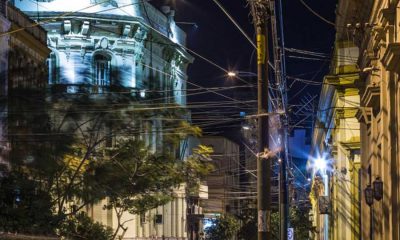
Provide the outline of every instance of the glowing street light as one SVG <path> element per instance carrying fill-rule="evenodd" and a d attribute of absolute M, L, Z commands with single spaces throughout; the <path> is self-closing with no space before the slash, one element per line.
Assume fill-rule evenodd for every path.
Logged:
<path fill-rule="evenodd" d="M 228 77 L 253 77 L 257 76 L 257 74 L 252 72 L 240 71 L 229 71 L 226 73 Z"/>
<path fill-rule="evenodd" d="M 250 126 L 246 125 L 244 125 L 241 127 L 245 130 L 250 130 Z"/>
<path fill-rule="evenodd" d="M 230 71 L 228 73 L 227 71 L 227 76 L 230 77 L 236 77 L 237 76 L 236 72 Z"/>
<path fill-rule="evenodd" d="M 320 157 L 318 158 L 314 161 L 314 167 L 319 170 L 323 170 L 326 169 L 327 165 L 326 159 Z"/>

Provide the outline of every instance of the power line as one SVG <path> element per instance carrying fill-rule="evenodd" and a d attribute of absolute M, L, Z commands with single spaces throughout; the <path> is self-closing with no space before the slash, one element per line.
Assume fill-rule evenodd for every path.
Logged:
<path fill-rule="evenodd" d="M 335 23 L 332 22 L 328 20 L 319 14 L 315 11 L 308 5 L 302 0 L 299 0 L 308 10 L 323 21 L 335 27 L 336 26 Z"/>
<path fill-rule="evenodd" d="M 246 33 L 235 20 L 228 12 L 217 0 L 213 0 L 215 4 L 219 7 L 234 25 L 242 34 L 250 43 L 254 48 L 255 49 L 257 49 L 257 47 L 251 39 Z M 268 65 L 273 69 L 275 69 L 273 64 L 268 60 Z"/>

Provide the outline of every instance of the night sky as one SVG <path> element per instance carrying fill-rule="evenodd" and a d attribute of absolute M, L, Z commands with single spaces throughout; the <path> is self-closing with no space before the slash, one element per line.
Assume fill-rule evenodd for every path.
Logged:
<path fill-rule="evenodd" d="M 176 22 L 196 22 L 197 28 L 192 25 L 180 25 L 188 34 L 187 43 L 188 48 L 207 58 L 226 69 L 252 72 L 256 72 L 255 57 L 254 49 L 244 37 L 212 0 L 176 0 L 170 1 L 176 10 Z M 285 42 L 287 48 L 293 48 L 324 53 L 328 56 L 332 56 L 335 28 L 324 22 L 303 6 L 299 0 L 283 1 L 283 11 Z M 222 87 L 244 85 L 240 81 L 233 79 L 228 79 L 221 70 L 196 57 L 195 61 L 189 68 L 189 81 L 205 87 Z M 309 60 L 294 58 L 287 52 L 286 62 L 287 66 L 287 75 L 315 81 L 322 81 L 323 76 L 327 74 L 329 67 L 329 57 L 323 60 Z M 252 39 L 254 37 L 254 32 L 250 11 L 245 0 L 218 0 Z M 334 22 L 336 0 L 304 0 L 314 11 L 329 20 Z M 298 103 L 304 95 L 309 94 L 314 96 L 320 92 L 320 86 L 309 86 L 305 88 L 303 82 L 296 82 L 288 92 L 289 104 Z M 255 111 L 256 103 L 253 109 L 244 106 L 240 109 L 235 110 L 231 108 L 221 109 L 206 108 L 201 110 L 193 109 L 193 118 L 196 123 L 196 114 L 202 112 L 211 116 L 210 110 L 213 116 L 220 112 L 227 117 L 236 112 L 236 116 L 242 111 L 250 112 Z M 243 89 L 219 92 L 231 97 L 242 100 L 256 100 L 255 89 Z M 230 101 L 214 94 L 208 93 L 188 97 L 190 105 L 200 102 Z M 247 82 L 256 83 L 255 78 L 246 78 Z M 161 6 L 163 1 L 153 1 L 154 5 Z M 239 123 L 233 121 L 231 126 L 235 126 Z M 197 88 L 188 85 L 189 90 Z M 292 79 L 287 82 L 291 84 Z"/>

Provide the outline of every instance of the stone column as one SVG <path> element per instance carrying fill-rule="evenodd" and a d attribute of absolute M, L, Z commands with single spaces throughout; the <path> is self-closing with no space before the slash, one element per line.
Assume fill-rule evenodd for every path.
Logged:
<path fill-rule="evenodd" d="M 171 226 L 170 224 L 171 230 L 169 231 L 171 231 L 170 235 L 171 237 L 175 237 L 176 235 L 176 230 L 177 222 L 176 218 L 177 214 L 176 207 L 176 198 L 175 198 L 171 201 L 170 206 L 171 204 L 171 218 L 170 216 L 171 222 Z"/>
<path fill-rule="evenodd" d="M 182 197 L 182 206 L 183 204 L 182 211 L 182 231 L 183 233 L 182 237 L 186 238 L 187 236 L 187 206 L 186 198 L 184 197 Z"/>
<path fill-rule="evenodd" d="M 182 218 L 183 218 L 182 214 L 183 206 L 182 202 L 182 198 L 183 197 L 179 196 L 178 197 L 176 200 L 177 205 L 176 206 L 177 220 L 176 218 L 177 228 L 177 232 L 176 237 L 182 237 Z"/>

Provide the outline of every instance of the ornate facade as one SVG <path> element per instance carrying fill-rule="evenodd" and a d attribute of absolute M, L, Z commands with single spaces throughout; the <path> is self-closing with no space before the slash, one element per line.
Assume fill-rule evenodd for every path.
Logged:
<path fill-rule="evenodd" d="M 111 88 L 128 90 L 140 100 L 149 100 L 156 99 L 162 103 L 174 103 L 184 107 L 186 103 L 186 71 L 188 64 L 193 61 L 193 57 L 187 53 L 185 46 L 186 34 L 174 23 L 174 11 L 167 7 L 163 7 L 161 12 L 146 1 L 123 0 L 111 1 L 83 0 L 65 0 L 35 1 L 23 0 L 15 2 L 15 6 L 39 22 L 48 32 L 47 44 L 52 51 L 47 61 L 49 70 L 48 82 L 51 87 L 73 95 L 84 88 L 95 96 L 101 96 Z M 122 221 L 128 220 L 128 230 L 122 234 L 124 239 L 152 239 L 156 238 L 171 239 L 187 239 L 187 201 L 184 187 L 175 191 L 175 199 L 171 202 L 150 211 L 140 216 L 133 216 L 127 213 Z M 112 227 L 116 226 L 115 216 L 111 210 L 104 210 L 100 204 L 87 209 L 88 214 L 98 221 Z M 154 136 L 148 136 L 147 142 L 157 141 Z M 160 126 L 158 120 L 154 118 L 153 127 Z"/>
<path fill-rule="evenodd" d="M 327 180 L 323 181 L 323 178 L 315 178 L 312 195 L 314 199 L 313 216 L 316 228 L 315 239 L 400 239 L 400 196 L 399 177 L 400 173 L 399 134 L 399 105 L 400 89 L 399 85 L 400 63 L 400 4 L 398 0 L 372 0 L 364 1 L 356 0 L 346 1 L 342 0 L 338 3 L 336 25 L 336 49 L 331 71 L 337 74 L 335 78 L 327 77 L 323 84 L 334 84 L 334 86 L 323 86 L 320 103 L 330 108 L 320 108 L 318 115 L 327 121 L 322 121 L 315 127 L 313 155 L 316 151 L 327 152 L 331 159 Z M 318 215 L 317 194 L 328 196 L 330 205 L 329 215 Z M 337 89 L 328 95 L 327 88 Z M 382 193 L 379 187 L 379 182 L 383 182 Z M 372 190 L 372 197 L 368 194 L 368 190 Z M 345 180 L 342 184 L 340 178 Z"/>
<path fill-rule="evenodd" d="M 362 238 L 367 239 L 400 239 L 400 184 L 399 177 L 400 173 L 399 134 L 399 109 L 400 89 L 399 85 L 400 63 L 400 4 L 398 0 L 374 0 L 364 4 L 366 12 L 358 15 L 360 22 L 370 24 L 356 32 L 360 49 L 359 65 L 361 70 L 360 79 L 360 89 L 361 107 L 358 114 L 361 125 L 362 179 L 362 190 L 379 178 L 383 181 L 383 199 L 374 201 L 370 207 L 364 200 L 361 207 L 362 221 Z"/>
<path fill-rule="evenodd" d="M 359 97 L 355 83 L 358 79 L 359 70 L 354 59 L 358 54 L 358 50 L 353 43 L 341 39 L 341 34 L 338 30 L 335 51 L 335 56 L 331 66 L 331 73 L 324 78 L 317 115 L 317 122 L 314 128 L 314 132 L 309 166 L 312 170 L 313 181 L 311 191 L 312 215 L 314 226 L 316 230 L 313 234 L 315 239 L 359 239 L 360 233 L 360 217 L 359 213 L 360 199 L 359 185 L 360 179 L 360 128 L 356 116 L 359 105 Z M 329 210 L 325 211 L 326 206 Z"/>

